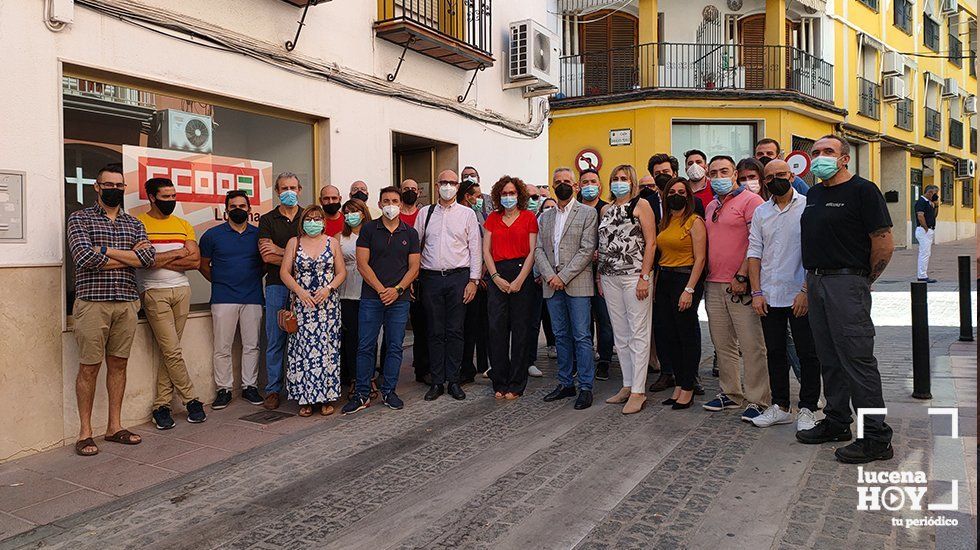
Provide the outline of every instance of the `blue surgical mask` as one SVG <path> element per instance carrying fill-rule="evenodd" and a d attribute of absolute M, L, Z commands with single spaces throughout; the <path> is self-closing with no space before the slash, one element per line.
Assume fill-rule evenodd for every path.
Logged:
<path fill-rule="evenodd" d="M 475 204 L 472 205 L 473 209 L 477 211 L 482 211 L 484 206 L 484 200 L 482 197 L 478 197 L 476 200 Z"/>
<path fill-rule="evenodd" d="M 324 222 L 321 220 L 305 220 L 303 223 L 303 229 L 306 234 L 312 237 L 316 237 L 322 233 L 324 228 Z"/>
<path fill-rule="evenodd" d="M 500 200 L 502 208 L 508 209 L 512 209 L 517 205 L 518 201 L 516 196 L 510 195 L 501 196 Z"/>
<path fill-rule="evenodd" d="M 595 185 L 587 185 L 582 188 L 581 192 L 584 200 L 590 201 L 595 199 L 599 194 L 599 186 Z"/>
<path fill-rule="evenodd" d="M 348 225 L 352 227 L 356 227 L 361 223 L 362 219 L 362 214 L 359 212 L 352 212 L 345 215 L 345 220 Z"/>
<path fill-rule="evenodd" d="M 615 197 L 620 198 L 626 196 L 630 193 L 631 187 L 630 182 L 626 181 L 612 181 L 610 185 L 611 191 Z"/>
<path fill-rule="evenodd" d="M 534 198 L 529 198 L 527 204 L 527 209 L 529 210 L 536 211 L 538 208 L 539 204 L 538 199 Z"/>
<path fill-rule="evenodd" d="M 833 177 L 840 169 L 837 157 L 821 156 L 812 159 L 810 170 L 815 176 L 821 180 L 826 180 Z"/>
<path fill-rule="evenodd" d="M 298 201 L 298 195 L 295 191 L 291 190 L 287 190 L 279 193 L 279 199 L 281 203 L 285 206 L 290 207 L 297 205 Z"/>
<path fill-rule="evenodd" d="M 726 178 L 712 178 L 710 183 L 713 190 L 717 195 L 726 195 L 732 191 L 734 185 L 731 178 L 724 177 Z"/>

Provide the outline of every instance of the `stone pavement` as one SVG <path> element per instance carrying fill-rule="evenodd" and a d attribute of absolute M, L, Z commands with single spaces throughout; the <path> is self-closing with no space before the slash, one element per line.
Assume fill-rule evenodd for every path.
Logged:
<path fill-rule="evenodd" d="M 955 342 L 959 330 L 951 325 L 930 327 L 934 358 L 931 402 L 911 399 L 910 328 L 897 322 L 878 325 L 876 345 L 897 458 L 868 467 L 874 470 L 923 470 L 929 478 L 926 502 L 949 502 L 951 480 L 959 481 L 956 512 L 857 511 L 857 468 L 833 461 L 833 445 L 806 446 L 796 443 L 791 424 L 762 430 L 739 421 L 736 412 L 710 414 L 699 407 L 675 412 L 658 404 L 663 394 L 652 396 L 644 412 L 628 417 L 601 401 L 620 387 L 617 378 L 596 384 L 597 405 L 586 411 L 573 411 L 570 401 L 546 404 L 540 399 L 553 385 L 554 362 L 538 357 L 547 378 L 532 381 L 524 398 L 511 402 L 495 402 L 484 379 L 468 386 L 469 399 L 458 403 L 445 396 L 430 404 L 420 400 L 424 388 L 409 381 L 401 385 L 407 408 L 397 412 L 376 405 L 351 417 L 290 418 L 264 426 L 238 419 L 257 409 L 242 405 L 211 413 L 204 427 L 181 424 L 171 433 L 142 428 L 148 440 L 138 447 L 106 448 L 96 460 L 76 458 L 66 448 L 0 465 L 0 539 L 0 547 L 145 548 L 490 548 L 853 548 L 976 548 L 976 415 L 976 345 Z M 875 292 L 907 292 L 907 259 L 900 250 Z M 951 261 L 954 269 L 936 273 L 950 291 L 955 290 L 955 254 L 974 243 L 937 246 L 933 265 Z M 898 527 L 894 519 L 942 516 L 958 520 L 956 527 Z M 929 407 L 958 407 L 958 439 L 950 439 L 950 420 L 926 415 Z M 102 499 L 71 509 L 71 493 L 97 493 Z M 890 301 L 882 314 L 901 318 L 908 299 Z M 709 396 L 717 389 L 717 380 L 704 373 Z"/>

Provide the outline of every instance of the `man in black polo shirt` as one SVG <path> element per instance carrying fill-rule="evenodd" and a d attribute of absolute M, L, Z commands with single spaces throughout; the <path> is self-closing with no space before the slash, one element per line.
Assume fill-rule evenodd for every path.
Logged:
<path fill-rule="evenodd" d="M 354 413 L 368 406 L 374 365 L 375 351 L 380 330 L 383 326 L 388 347 L 384 351 L 383 374 L 380 391 L 383 403 L 394 410 L 403 409 L 403 401 L 395 394 L 402 358 L 403 341 L 410 308 L 408 288 L 418 275 L 420 267 L 420 246 L 418 232 L 400 219 L 401 197 L 399 190 L 393 186 L 381 190 L 378 206 L 382 211 L 382 217 L 365 223 L 357 240 L 356 254 L 358 270 L 363 278 L 358 320 L 359 336 L 355 393 L 341 411 L 345 415 Z"/>
<path fill-rule="evenodd" d="M 934 235 L 939 204 L 938 187 L 934 185 L 928 185 L 915 203 L 914 210 L 915 235 L 919 246 L 917 262 L 917 275 L 918 281 L 932 283 L 938 282 L 928 277 L 928 265 L 931 254 L 931 249 L 934 239 Z"/>
<path fill-rule="evenodd" d="M 297 175 L 291 172 L 283 172 L 276 177 L 275 188 L 281 205 L 260 217 L 258 229 L 259 250 L 265 266 L 265 324 L 267 340 L 266 361 L 267 375 L 266 394 L 263 405 L 266 409 L 271 410 L 278 408 L 282 389 L 282 374 L 287 335 L 278 325 L 278 311 L 288 305 L 289 291 L 282 282 L 279 275 L 285 247 L 289 239 L 298 236 L 300 217 L 300 209 L 298 201 L 302 188 Z"/>
<path fill-rule="evenodd" d="M 811 329 L 821 365 L 826 399 L 825 416 L 814 428 L 797 432 L 797 440 L 810 444 L 851 440 L 851 403 L 859 415 L 862 409 L 884 409 L 881 381 L 874 352 L 875 329 L 871 319 L 871 299 L 870 286 L 883 272 L 893 253 L 892 223 L 883 197 L 876 184 L 848 172 L 849 144 L 840 137 L 829 135 L 817 140 L 812 149 L 812 171 L 822 182 L 810 188 L 801 222 L 802 262 L 808 273 L 802 292 L 808 296 Z M 864 433 L 852 443 L 835 451 L 838 461 L 849 463 L 862 463 L 893 458 L 892 430 L 884 420 L 884 414 L 864 415 Z"/>

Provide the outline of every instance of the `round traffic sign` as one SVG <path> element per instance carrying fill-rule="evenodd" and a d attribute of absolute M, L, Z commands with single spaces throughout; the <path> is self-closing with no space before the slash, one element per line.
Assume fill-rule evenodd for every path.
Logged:
<path fill-rule="evenodd" d="M 793 151 L 786 156 L 785 161 L 789 166 L 792 173 L 797 176 L 801 177 L 806 175 L 809 171 L 811 163 L 811 158 L 805 151 Z"/>
<path fill-rule="evenodd" d="M 588 148 L 590 149 L 584 149 L 576 155 L 575 164 L 579 171 L 581 172 L 587 169 L 593 169 L 598 171 L 602 165 L 602 159 L 598 151 Z"/>

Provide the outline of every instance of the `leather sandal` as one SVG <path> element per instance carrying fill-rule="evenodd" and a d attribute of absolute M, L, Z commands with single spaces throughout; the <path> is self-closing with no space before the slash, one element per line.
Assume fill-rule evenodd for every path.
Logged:
<path fill-rule="evenodd" d="M 105 436 L 106 441 L 128 445 L 135 445 L 139 444 L 143 441 L 140 436 L 125 429 L 123 429 L 113 434 Z"/>
<path fill-rule="evenodd" d="M 313 413 L 313 409 L 312 405 L 303 405 L 299 407 L 298 416 L 303 417 L 310 417 Z"/>
<path fill-rule="evenodd" d="M 75 452 L 80 456 L 93 456 L 99 453 L 99 450 L 92 437 L 90 437 L 76 442 L 75 447 Z M 90 447 L 96 449 L 93 451 L 86 451 L 85 449 Z"/>
<path fill-rule="evenodd" d="M 332 405 L 326 404 L 322 404 L 320 410 L 320 414 L 323 416 L 328 416 L 334 413 L 336 409 Z"/>

